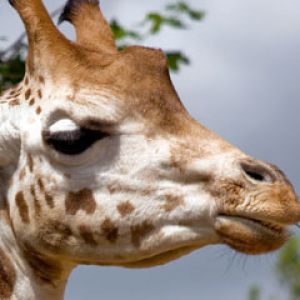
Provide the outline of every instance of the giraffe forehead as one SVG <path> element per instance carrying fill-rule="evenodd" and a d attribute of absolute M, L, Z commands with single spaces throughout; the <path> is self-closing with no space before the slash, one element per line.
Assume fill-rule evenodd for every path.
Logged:
<path fill-rule="evenodd" d="M 162 131 L 166 129 L 179 132 L 188 131 L 189 122 L 182 122 L 183 118 L 186 121 L 190 119 L 179 99 L 168 77 L 157 72 L 150 71 L 143 72 L 138 68 L 141 77 L 136 77 L 136 73 L 134 70 L 129 77 L 126 71 L 125 78 L 121 75 L 123 71 L 118 69 L 118 74 L 113 75 L 114 81 L 110 82 L 105 75 L 98 76 L 98 80 L 82 79 L 80 83 L 75 83 L 71 81 L 55 82 L 42 82 L 35 78 L 32 79 L 27 75 L 23 81 L 24 99 L 28 106 L 33 108 L 36 116 L 43 115 L 49 115 L 49 111 L 58 110 L 64 111 L 69 115 L 80 112 L 78 119 L 82 119 L 84 114 L 95 115 L 94 119 L 99 118 L 115 122 L 116 124 L 120 125 L 124 119 L 131 119 L 131 124 L 140 124 L 148 122 L 148 131 L 152 130 L 156 130 Z M 138 67 L 134 66 L 133 70 Z"/>

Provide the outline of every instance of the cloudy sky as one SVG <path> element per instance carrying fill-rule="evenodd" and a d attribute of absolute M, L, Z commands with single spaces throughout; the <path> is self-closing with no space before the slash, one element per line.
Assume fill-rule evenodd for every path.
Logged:
<path fill-rule="evenodd" d="M 183 49 L 193 62 L 190 67 L 184 67 L 178 75 L 173 75 L 173 79 L 183 102 L 194 117 L 219 134 L 251 155 L 277 164 L 286 172 L 300 194 L 300 169 L 299 165 L 300 149 L 300 86 L 298 79 L 300 72 L 300 2 L 296 0 L 190 0 L 189 3 L 206 11 L 207 15 L 203 23 L 191 26 L 190 30 L 173 32 L 165 30 L 160 37 L 147 41 L 146 44 L 165 49 Z M 248 288 L 251 284 L 257 284 L 263 288 L 265 299 L 269 295 L 283 292 L 273 275 L 274 263 L 277 254 L 254 257 L 246 257 L 235 253 L 226 248 L 214 246 L 199 250 L 194 254 L 165 266 L 147 270 L 126 270 L 118 268 L 80 267 L 72 275 L 66 293 L 66 299 L 71 300 L 87 299 L 92 300 L 100 299 L 145 300 L 161 299 L 166 300 L 214 300 L 218 299 L 231 300 L 245 300 Z M 102 0 L 103 10 L 108 18 L 117 17 L 123 24 L 132 25 L 138 24 L 146 11 L 159 9 L 173 0 L 129 0 Z M 5 35 L 12 41 L 22 30 L 22 25 L 15 13 L 7 4 L 5 0 L 0 0 L 0 36 Z M 46 5 L 52 10 L 64 2 L 60 0 L 46 0 Z M 70 36 L 74 35 L 69 25 L 63 25 L 61 29 Z M 2 42 L 0 48 L 6 44 Z"/>

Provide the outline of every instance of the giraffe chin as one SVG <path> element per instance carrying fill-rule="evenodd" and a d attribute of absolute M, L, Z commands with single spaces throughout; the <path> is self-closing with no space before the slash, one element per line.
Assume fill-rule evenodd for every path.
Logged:
<path fill-rule="evenodd" d="M 287 230 L 281 225 L 266 221 L 262 221 L 239 216 L 219 215 L 216 219 L 215 228 L 223 243 L 227 244 L 230 247 L 239 252 L 252 255 L 257 255 L 273 251 L 279 249 L 286 242 L 288 237 Z"/>
<path fill-rule="evenodd" d="M 140 260 L 123 264 L 122 265 L 123 267 L 130 268 L 146 268 L 153 267 L 166 264 L 183 256 L 187 255 L 196 250 L 200 247 L 198 246 L 186 246 L 177 249 L 171 250 Z"/>

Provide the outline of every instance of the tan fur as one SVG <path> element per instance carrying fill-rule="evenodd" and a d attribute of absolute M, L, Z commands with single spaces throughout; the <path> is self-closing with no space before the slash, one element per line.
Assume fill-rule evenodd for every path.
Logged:
<path fill-rule="evenodd" d="M 97 4 L 87 3 L 83 3 L 73 8 L 71 13 L 69 17 L 74 26 L 75 26 L 77 38 L 77 44 L 78 44 L 93 51 L 102 51 L 106 53 L 116 53 L 117 51 L 113 35 L 108 24 L 104 18 Z"/>
<path fill-rule="evenodd" d="M 84 225 L 80 225 L 79 227 L 79 231 L 82 238 L 83 238 L 84 242 L 88 244 L 88 245 L 95 246 L 97 245 L 97 243 L 94 238 L 91 230 L 88 226 Z"/>
<path fill-rule="evenodd" d="M 28 163 L 27 164 L 30 172 L 32 173 L 33 171 L 34 163 L 33 165 L 33 160 L 31 156 L 32 155 L 28 155 L 27 160 Z"/>
<path fill-rule="evenodd" d="M 163 207 L 166 212 L 170 212 L 177 208 L 178 206 L 183 205 L 184 205 L 184 198 L 182 196 L 174 195 L 166 195 L 165 198 L 166 203 L 163 206 Z"/>
<path fill-rule="evenodd" d="M 146 221 L 141 224 L 136 225 L 131 227 L 131 238 L 132 244 L 136 247 L 140 247 L 141 243 L 155 228 L 150 222 Z"/>
<path fill-rule="evenodd" d="M 16 204 L 18 208 L 20 217 L 21 217 L 22 222 L 26 224 L 30 223 L 29 215 L 29 211 L 28 206 L 24 197 L 23 191 L 22 193 L 21 191 L 17 193 L 15 198 Z"/>
<path fill-rule="evenodd" d="M 61 221 L 55 221 L 47 222 L 42 226 L 41 231 L 40 241 L 43 246 L 47 249 L 49 248 L 54 250 L 57 254 L 58 253 L 63 251 L 66 244 L 68 244 L 68 243 L 70 239 L 74 234 L 71 227 L 63 222 L 63 220 L 59 220 Z"/>
<path fill-rule="evenodd" d="M 101 226 L 101 229 L 103 234 L 106 239 L 107 240 L 112 243 L 116 242 L 117 239 L 119 234 L 118 235 L 119 230 L 109 218 L 106 218 L 103 222 Z"/>
<path fill-rule="evenodd" d="M 0 295 L 1 299 L 7 299 L 11 297 L 16 281 L 16 275 L 15 270 L 10 259 L 4 252 L 1 248 L 0 251 Z"/>
<path fill-rule="evenodd" d="M 38 199 L 37 198 L 35 190 L 35 186 L 33 184 L 30 188 L 30 192 L 33 199 L 35 209 L 35 213 L 37 217 L 39 217 L 41 212 L 41 204 L 40 204 Z"/>
<path fill-rule="evenodd" d="M 24 254 L 27 261 L 32 268 L 33 271 L 35 275 L 40 281 L 40 283 L 47 284 L 51 284 L 54 288 L 56 280 L 60 279 L 62 275 L 63 271 L 61 266 L 58 262 L 54 261 L 49 257 L 47 257 L 39 253 L 33 248 L 29 244 L 25 244 L 24 247 Z"/>
<path fill-rule="evenodd" d="M 92 191 L 88 189 L 84 189 L 74 193 L 75 192 L 70 192 L 67 197 L 66 200 L 66 213 L 71 215 L 75 215 L 79 210 L 83 210 L 84 211 L 88 214 L 93 214 L 96 208 L 96 204 Z"/>
<path fill-rule="evenodd" d="M 130 215 L 134 210 L 135 209 L 133 205 L 128 201 L 124 202 L 123 202 L 118 205 L 117 208 L 121 216 L 124 217 Z"/>

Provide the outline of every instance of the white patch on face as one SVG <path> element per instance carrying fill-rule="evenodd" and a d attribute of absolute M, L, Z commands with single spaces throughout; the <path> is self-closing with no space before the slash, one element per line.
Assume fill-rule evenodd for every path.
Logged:
<path fill-rule="evenodd" d="M 70 119 L 61 119 L 50 126 L 49 129 L 50 134 L 53 134 L 57 132 L 71 131 L 75 131 L 81 128 L 75 123 L 75 122 Z"/>

